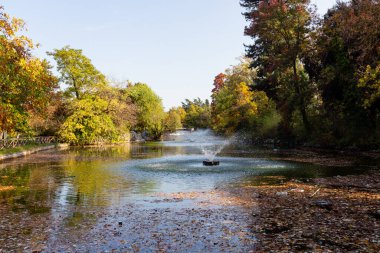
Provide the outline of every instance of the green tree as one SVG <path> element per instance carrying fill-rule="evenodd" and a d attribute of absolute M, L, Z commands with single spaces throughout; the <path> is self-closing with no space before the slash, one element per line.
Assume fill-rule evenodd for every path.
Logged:
<path fill-rule="evenodd" d="M 184 111 L 183 108 L 179 107 L 177 108 L 171 108 L 166 114 L 166 116 L 164 122 L 165 130 L 170 132 L 174 132 L 175 131 L 179 128 L 183 128 L 181 116 Z"/>
<path fill-rule="evenodd" d="M 83 99 L 74 101 L 71 106 L 72 113 L 66 120 L 59 131 L 59 135 L 62 140 L 71 144 L 80 145 L 93 144 L 97 142 L 114 141 L 118 140 L 118 136 L 117 131 L 111 118 L 107 113 L 107 108 L 108 104 L 107 101 L 97 98 L 94 99 L 90 98 Z"/>
<path fill-rule="evenodd" d="M 130 85 L 127 89 L 127 93 L 131 100 L 137 107 L 137 123 L 135 129 L 142 132 L 146 131 L 152 139 L 159 139 L 163 133 L 164 127 L 163 122 L 165 114 L 161 98 L 146 84 L 141 83 L 137 83 L 133 85 Z"/>
<path fill-rule="evenodd" d="M 97 96 L 108 102 L 107 103 L 107 108 L 106 112 L 111 118 L 114 124 L 121 136 L 125 135 L 129 135 L 129 131 L 136 126 L 137 122 L 137 105 L 133 103 L 131 98 L 128 95 L 128 87 L 121 87 L 106 85 L 98 92 Z"/>
<path fill-rule="evenodd" d="M 16 35 L 19 31 L 24 29 L 24 22 L 20 19 L 12 18 L 3 11 L 3 7 L 0 6 L 0 131 L 15 132 L 26 132 L 30 130 L 28 123 L 28 119 L 30 112 L 39 113 L 43 113 L 57 85 L 57 81 L 51 72 L 51 68 L 47 61 L 38 59 L 31 54 L 31 50 L 36 47 L 28 37 Z"/>
<path fill-rule="evenodd" d="M 208 128 L 210 127 L 211 119 L 211 108 L 210 104 L 208 100 L 203 101 L 199 98 L 192 100 L 186 99 L 182 104 L 182 108 L 184 109 L 185 113 L 184 121 L 183 122 L 185 127 L 190 128 Z"/>
<path fill-rule="evenodd" d="M 69 97 L 74 97 L 77 99 L 81 99 L 87 94 L 94 94 L 100 89 L 105 86 L 106 82 L 105 76 L 95 68 L 90 59 L 83 55 L 82 50 L 78 49 L 73 49 L 66 45 L 63 49 L 56 49 L 52 52 L 48 53 L 50 55 L 54 58 L 57 63 L 57 68 L 61 75 L 60 80 L 63 84 L 67 85 L 66 94 Z"/>
<path fill-rule="evenodd" d="M 109 142 L 129 139 L 129 131 L 137 124 L 137 105 L 134 104 L 130 96 L 128 87 L 113 87 L 103 74 L 95 68 L 90 59 L 82 54 L 82 50 L 74 49 L 67 46 L 59 50 L 54 50 L 51 54 L 57 62 L 57 68 L 61 75 L 60 80 L 63 84 L 67 86 L 65 93 L 66 101 L 71 109 L 69 114 L 59 133 L 62 139 L 76 145 L 91 144 L 91 143 L 101 141 Z"/>

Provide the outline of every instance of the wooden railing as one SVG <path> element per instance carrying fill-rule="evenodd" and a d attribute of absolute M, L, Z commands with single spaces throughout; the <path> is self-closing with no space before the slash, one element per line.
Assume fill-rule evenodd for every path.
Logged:
<path fill-rule="evenodd" d="M 14 138 L 0 139 L 0 149 L 10 148 L 14 148 L 20 146 L 31 144 L 44 144 L 55 143 L 57 142 L 57 138 L 53 136 L 38 136 L 40 137 L 20 138 Z"/>

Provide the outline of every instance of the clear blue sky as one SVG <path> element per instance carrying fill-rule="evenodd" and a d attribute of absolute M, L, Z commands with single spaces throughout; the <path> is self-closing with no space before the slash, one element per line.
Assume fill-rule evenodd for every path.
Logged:
<path fill-rule="evenodd" d="M 42 45 L 35 54 L 48 59 L 45 52 L 68 45 L 77 48 L 83 49 L 85 55 L 89 57 L 97 68 L 109 77 L 121 80 L 125 80 L 145 82 L 153 88 L 158 95 L 162 97 L 166 110 L 173 106 L 177 106 L 186 98 L 209 98 L 214 76 L 237 62 L 236 58 L 244 53 L 244 43 L 250 43 L 249 38 L 243 36 L 245 21 L 241 14 L 244 10 L 239 6 L 239 0 L 81 0 L 2 0 L 0 4 L 4 5 L 5 11 L 11 15 L 24 19 L 27 23 L 28 31 L 27 35 Z M 314 0 L 321 14 L 335 3 L 335 0 Z"/>

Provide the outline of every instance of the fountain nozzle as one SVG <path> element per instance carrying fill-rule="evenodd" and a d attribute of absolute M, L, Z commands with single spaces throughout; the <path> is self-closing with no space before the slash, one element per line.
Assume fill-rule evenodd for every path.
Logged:
<path fill-rule="evenodd" d="M 203 163 L 204 166 L 216 166 L 220 164 L 220 162 L 218 161 L 213 161 L 215 160 L 212 161 L 208 160 L 204 160 Z"/>

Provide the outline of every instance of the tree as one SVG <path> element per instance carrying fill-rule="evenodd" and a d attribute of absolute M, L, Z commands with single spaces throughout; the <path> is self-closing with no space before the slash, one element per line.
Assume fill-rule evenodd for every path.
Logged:
<path fill-rule="evenodd" d="M 291 82 L 293 90 L 296 95 L 296 106 L 300 110 L 304 127 L 308 132 L 310 129 L 310 123 L 308 117 L 306 108 L 310 97 L 307 97 L 307 83 L 300 82 L 299 68 L 301 60 L 309 50 L 310 35 L 313 30 L 313 12 L 309 7 L 309 0 L 271 0 L 267 1 L 257 0 L 241 0 L 241 5 L 247 9 L 245 16 L 250 25 L 246 27 L 245 34 L 253 38 L 254 44 L 247 47 L 247 56 L 253 59 L 252 65 L 258 68 L 258 80 L 259 86 L 263 85 L 265 90 L 276 99 L 278 91 L 277 87 L 269 87 L 275 84 L 281 87 L 280 83 L 276 82 L 280 74 L 290 69 L 292 70 Z M 289 114 L 289 110 L 286 110 L 285 114 Z"/>
<path fill-rule="evenodd" d="M 117 140 L 127 140 L 129 135 L 129 130 L 137 124 L 137 108 L 128 94 L 128 88 L 112 87 L 104 75 L 93 66 L 90 59 L 82 54 L 82 50 L 74 49 L 67 46 L 62 49 L 49 53 L 57 62 L 58 71 L 61 73 L 60 81 L 67 86 L 65 93 L 66 101 L 72 109 L 59 132 L 63 140 L 67 140 L 72 144 L 90 144 L 95 141 L 102 141 L 111 142 Z M 96 106 L 95 103 L 101 103 Z"/>
<path fill-rule="evenodd" d="M 61 49 L 56 49 L 52 52 L 48 53 L 50 55 L 54 58 L 57 63 L 57 68 L 61 75 L 60 80 L 63 83 L 68 86 L 66 90 L 66 95 L 69 97 L 74 97 L 77 99 L 81 99 L 87 94 L 93 94 L 103 87 L 106 83 L 106 79 L 104 75 L 95 68 L 90 59 L 83 55 L 82 50 L 78 49 L 73 49 L 68 46 L 66 46 Z"/>
<path fill-rule="evenodd" d="M 306 68 L 310 76 L 317 84 L 322 98 L 324 111 L 321 116 L 324 126 L 320 132 L 330 133 L 330 143 L 337 145 L 366 145 L 380 141 L 377 138 L 379 115 L 376 85 L 378 79 L 377 66 L 380 59 L 380 26 L 378 21 L 380 17 L 380 2 L 376 0 L 358 0 L 356 1 L 340 2 L 330 9 L 324 17 L 322 25 L 318 32 L 315 53 L 308 57 L 306 64 Z"/>
<path fill-rule="evenodd" d="M 213 93 L 217 92 L 224 86 L 225 78 L 225 74 L 223 73 L 221 73 L 216 76 L 215 75 L 214 84 L 213 82 L 214 88 L 212 90 Z"/>
<path fill-rule="evenodd" d="M 136 126 L 137 122 L 137 105 L 133 103 L 131 98 L 128 95 L 128 87 L 121 87 L 106 85 L 98 92 L 97 96 L 108 102 L 106 112 L 111 118 L 120 135 L 126 135 L 130 130 Z"/>
<path fill-rule="evenodd" d="M 230 135 L 236 132 L 244 131 L 245 133 L 252 132 L 258 132 L 256 127 L 259 119 L 267 112 L 269 107 L 273 108 L 273 105 L 263 91 L 253 91 L 248 84 L 252 85 L 256 75 L 256 70 L 250 68 L 251 61 L 247 59 L 242 58 L 239 64 L 226 70 L 222 77 L 224 78 L 223 85 L 218 89 L 214 89 L 212 95 L 212 126 L 215 131 Z M 277 127 L 276 124 L 273 128 Z"/>
<path fill-rule="evenodd" d="M 213 109 L 213 123 L 212 125 L 215 130 L 229 134 L 232 134 L 244 128 L 249 129 L 254 116 L 257 114 L 257 106 L 253 99 L 253 94 L 246 83 L 242 82 L 233 86 L 224 86 L 218 93 L 214 95 L 214 102 L 215 106 Z"/>
<path fill-rule="evenodd" d="M 375 108 L 378 110 L 380 107 L 380 61 L 375 68 L 372 68 L 369 64 L 367 67 L 365 71 L 361 76 L 359 80 L 358 87 L 363 89 L 364 91 L 364 97 L 363 102 L 362 104 L 364 108 Z"/>
<path fill-rule="evenodd" d="M 62 92 L 56 92 L 52 97 L 47 107 L 45 108 L 44 113 L 40 113 L 32 111 L 29 111 L 28 124 L 31 128 L 33 130 L 33 134 L 41 136 L 53 136 L 57 135 L 58 131 L 69 115 L 69 103 L 63 99 Z"/>
<path fill-rule="evenodd" d="M 164 122 L 165 130 L 170 132 L 174 132 L 175 131 L 179 128 L 181 128 L 183 127 L 182 122 L 182 115 L 184 111 L 183 108 L 179 107 L 178 108 L 172 107 L 166 114 L 166 116 Z"/>
<path fill-rule="evenodd" d="M 94 99 L 90 98 L 78 100 L 73 102 L 71 109 L 73 113 L 69 116 L 61 127 L 59 133 L 61 140 L 75 145 L 82 145 L 93 144 L 97 142 L 114 141 L 118 140 L 118 134 L 110 116 L 106 113 L 107 107 L 107 101 L 97 98 Z"/>
<path fill-rule="evenodd" d="M 26 132 L 30 130 L 27 121 L 30 112 L 43 113 L 57 85 L 57 81 L 51 72 L 51 68 L 47 61 L 38 59 L 31 54 L 31 50 L 36 47 L 30 39 L 25 36 L 18 36 L 17 32 L 24 29 L 25 23 L 20 19 L 12 18 L 3 11 L 3 7 L 0 6 L 0 131 L 15 132 Z"/>
<path fill-rule="evenodd" d="M 210 104 L 208 100 L 203 101 L 199 98 L 197 98 L 192 101 L 188 99 L 187 99 L 182 103 L 182 107 L 186 113 L 185 114 L 184 122 L 184 126 L 188 128 L 207 128 L 210 126 L 211 120 L 211 109 Z"/>
<path fill-rule="evenodd" d="M 161 99 L 147 84 L 139 83 L 135 83 L 137 84 L 131 85 L 127 88 L 127 92 L 128 96 L 131 100 L 137 107 L 137 123 L 135 129 L 138 131 L 145 131 L 149 134 L 151 138 L 156 139 L 160 138 L 164 129 L 163 122 L 165 115 Z"/>

